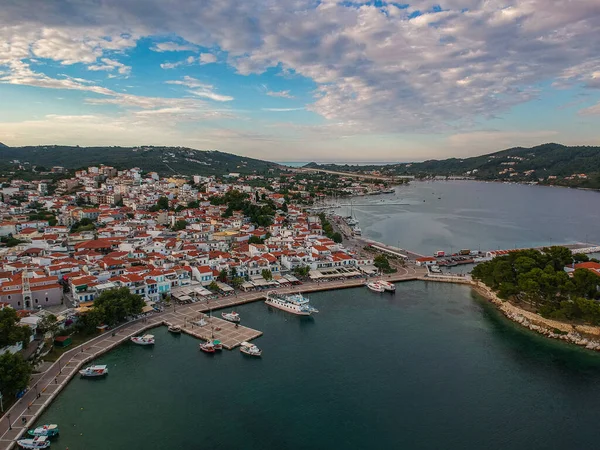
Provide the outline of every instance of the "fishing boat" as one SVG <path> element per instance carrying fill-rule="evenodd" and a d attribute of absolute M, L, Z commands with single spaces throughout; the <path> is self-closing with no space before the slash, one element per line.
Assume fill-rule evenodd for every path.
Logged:
<path fill-rule="evenodd" d="M 221 314 L 222 318 L 226 320 L 231 322 L 238 323 L 240 322 L 240 318 L 239 314 L 233 311 L 230 313 L 226 313 L 224 312 Z"/>
<path fill-rule="evenodd" d="M 55 436 L 59 434 L 59 430 L 58 425 L 54 424 L 48 424 L 37 427 L 33 430 L 29 430 L 28 433 L 31 436 L 44 436 L 51 437 Z"/>
<path fill-rule="evenodd" d="M 240 351 L 245 354 L 251 356 L 260 357 L 262 353 L 262 350 L 261 350 L 255 345 L 248 342 L 242 342 L 240 345 Z"/>
<path fill-rule="evenodd" d="M 83 377 L 97 377 L 104 376 L 108 374 L 108 367 L 105 365 L 93 365 L 86 368 L 85 369 L 79 370 L 79 374 Z"/>
<path fill-rule="evenodd" d="M 392 283 L 383 280 L 379 280 L 378 282 L 380 286 L 384 288 L 385 291 L 394 292 L 395 292 L 396 288 L 396 286 Z"/>
<path fill-rule="evenodd" d="M 30 439 L 25 439 L 17 440 L 17 444 L 22 448 L 27 449 L 45 449 L 50 446 L 50 442 L 47 436 L 37 436 Z"/>
<path fill-rule="evenodd" d="M 153 335 L 147 334 L 142 336 L 131 337 L 131 341 L 136 344 L 141 345 L 154 345 L 155 343 L 155 339 Z"/>
<path fill-rule="evenodd" d="M 309 304 L 309 299 L 300 294 L 301 293 L 286 295 L 279 294 L 274 291 L 269 291 L 267 294 L 267 298 L 265 302 L 268 305 L 294 314 L 307 316 L 319 312 L 318 310 Z"/>
<path fill-rule="evenodd" d="M 168 331 L 174 334 L 180 334 L 181 332 L 181 327 L 178 325 L 169 325 L 168 327 Z"/>
<path fill-rule="evenodd" d="M 216 348 L 212 341 L 208 341 L 200 344 L 199 345 L 200 350 L 206 353 L 215 353 Z"/>
<path fill-rule="evenodd" d="M 212 340 L 212 343 L 216 351 L 217 350 L 222 350 L 223 348 L 223 346 L 220 340 Z"/>
<path fill-rule="evenodd" d="M 368 282 L 366 285 L 368 288 L 369 289 L 375 292 L 382 293 L 386 290 L 385 289 L 383 286 L 381 286 L 379 282 L 375 281 L 371 282 Z"/>

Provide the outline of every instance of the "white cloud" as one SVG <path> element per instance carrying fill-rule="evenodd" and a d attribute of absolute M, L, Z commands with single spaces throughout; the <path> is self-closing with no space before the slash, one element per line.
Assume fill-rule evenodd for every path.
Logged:
<path fill-rule="evenodd" d="M 171 80 L 166 82 L 167 84 L 180 85 L 190 88 L 189 92 L 196 96 L 220 102 L 227 102 L 235 99 L 230 96 L 218 94 L 219 93 L 214 92 L 214 88 L 212 85 L 204 83 L 194 78 L 189 76 L 185 76 L 182 80 Z"/>
<path fill-rule="evenodd" d="M 124 75 L 129 75 L 131 71 L 131 67 L 123 64 L 117 61 L 106 58 L 102 58 L 101 63 L 89 66 L 88 65 L 88 70 L 95 71 L 112 71 L 116 69 L 119 74 Z"/>
<path fill-rule="evenodd" d="M 217 62 L 217 56 L 211 53 L 201 53 L 199 57 L 199 60 L 200 64 L 208 64 Z"/>
<path fill-rule="evenodd" d="M 194 45 L 188 44 L 181 44 L 173 42 L 162 42 L 156 44 L 152 49 L 153 51 L 160 52 L 171 52 L 192 51 L 197 51 L 198 47 Z"/>
<path fill-rule="evenodd" d="M 303 110 L 306 108 L 262 108 L 263 111 L 276 112 L 287 112 Z"/>
<path fill-rule="evenodd" d="M 295 96 L 291 95 L 289 90 L 285 90 L 283 91 L 268 91 L 267 90 L 266 95 L 274 97 L 293 99 L 294 97 Z"/>

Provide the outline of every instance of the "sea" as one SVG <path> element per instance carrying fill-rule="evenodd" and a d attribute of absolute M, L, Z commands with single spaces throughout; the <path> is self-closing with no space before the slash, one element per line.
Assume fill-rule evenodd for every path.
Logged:
<path fill-rule="evenodd" d="M 466 286 L 418 281 L 398 283 L 396 294 L 378 294 L 362 288 L 315 293 L 309 299 L 320 312 L 313 317 L 297 317 L 257 302 L 236 308 L 245 325 L 265 332 L 255 343 L 264 351 L 261 358 L 246 357 L 236 349 L 209 356 L 199 351 L 198 340 L 186 335 L 173 336 L 163 326 L 154 330 L 157 343 L 151 348 L 125 343 L 95 361 L 109 366 L 110 374 L 104 379 L 73 379 L 36 423 L 58 423 L 62 432 L 51 448 L 72 450 L 179 449 L 311 450 L 347 449 L 496 450 L 597 449 L 600 434 L 597 423 L 600 416 L 600 354 L 542 337 L 504 318 L 494 307 Z M 515 185 L 435 182 L 399 187 L 395 195 L 358 198 L 352 208 L 367 235 L 395 245 L 396 240 L 423 252 L 446 247 L 505 247 L 577 240 L 600 241 L 598 230 L 599 193 Z M 379 202 L 407 202 L 408 206 L 375 206 Z M 367 207 L 358 202 L 374 202 Z"/>

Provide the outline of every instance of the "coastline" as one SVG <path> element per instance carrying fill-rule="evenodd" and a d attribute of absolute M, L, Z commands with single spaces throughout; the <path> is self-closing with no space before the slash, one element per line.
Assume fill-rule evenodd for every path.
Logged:
<path fill-rule="evenodd" d="M 588 325 L 576 325 L 545 318 L 537 314 L 519 307 L 509 302 L 501 299 L 488 287 L 478 282 L 472 281 L 470 284 L 472 289 L 497 307 L 503 315 L 512 321 L 522 326 L 549 338 L 562 340 L 585 348 L 591 350 L 600 351 L 600 327 Z"/>

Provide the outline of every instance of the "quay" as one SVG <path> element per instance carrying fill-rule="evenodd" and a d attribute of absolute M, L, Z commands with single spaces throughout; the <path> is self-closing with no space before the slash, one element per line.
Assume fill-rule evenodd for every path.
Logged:
<path fill-rule="evenodd" d="M 145 318 L 125 323 L 94 338 L 66 352 L 44 372 L 33 375 L 30 389 L 6 413 L 0 421 L 0 450 L 10 450 L 27 430 L 33 426 L 38 418 L 68 383 L 76 375 L 81 367 L 139 334 L 156 327 L 169 324 L 180 325 L 183 332 L 200 339 L 206 340 L 214 334 L 214 338 L 222 341 L 225 348 L 232 349 L 238 346 L 241 342 L 257 338 L 264 333 L 240 325 L 237 329 L 234 324 L 213 316 L 205 315 L 213 311 L 233 307 L 266 299 L 266 291 L 242 293 L 205 302 L 198 302 L 187 305 L 175 305 L 162 312 L 155 313 Z M 364 286 L 365 278 L 317 282 L 307 282 L 301 285 L 277 289 L 279 293 L 285 294 L 296 293 L 308 293 Z M 386 281 L 397 282 L 417 280 L 426 275 L 426 269 L 417 267 L 408 266 L 403 268 L 399 268 L 397 273 L 385 276 Z M 197 324 L 203 318 L 208 324 L 201 326 Z M 25 423 L 21 423 L 23 418 L 27 419 Z"/>

